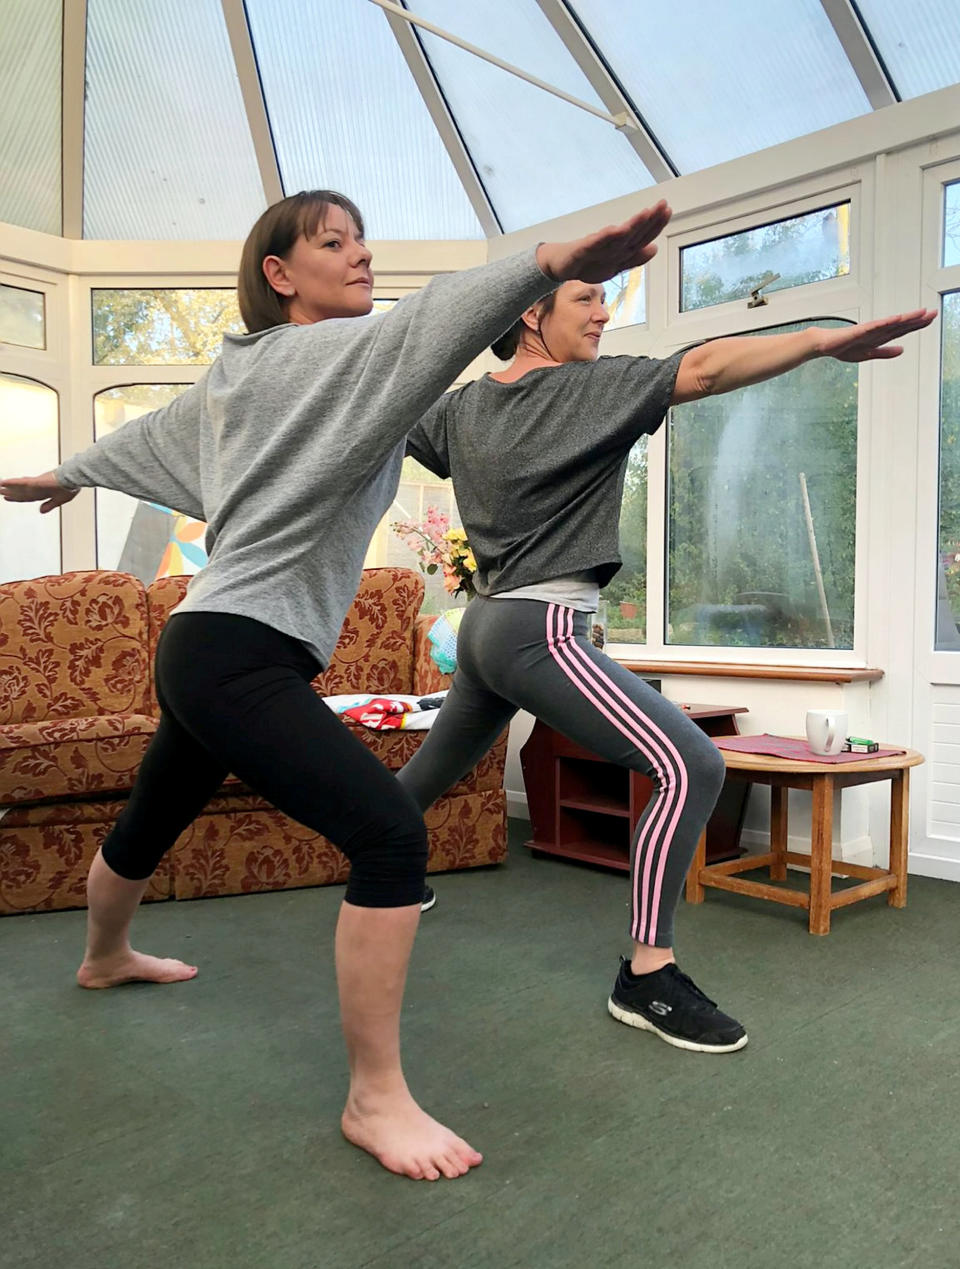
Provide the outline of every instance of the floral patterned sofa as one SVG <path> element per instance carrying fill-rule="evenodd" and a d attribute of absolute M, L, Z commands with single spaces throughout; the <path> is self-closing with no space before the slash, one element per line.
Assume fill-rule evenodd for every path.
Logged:
<path fill-rule="evenodd" d="M 163 578 L 146 588 L 130 574 L 92 570 L 0 585 L 0 915 L 85 906 L 84 884 L 89 863 L 122 806 L 158 719 L 152 676 L 153 653 L 164 622 L 185 591 L 188 578 Z M 343 882 L 349 865 L 330 842 L 291 820 L 231 777 L 166 857 L 151 882 L 148 899 L 193 898 Z M 328 670 L 314 682 L 323 696 L 359 691 L 428 694 L 449 685 L 429 656 L 427 633 L 433 618 L 420 615 L 424 584 L 418 573 L 398 568 L 366 569 Z M 431 872 L 499 862 L 505 857 L 504 735 L 484 760 L 427 813 Z M 391 770 L 403 766 L 421 742 L 424 732 L 358 730 L 360 736 Z"/>

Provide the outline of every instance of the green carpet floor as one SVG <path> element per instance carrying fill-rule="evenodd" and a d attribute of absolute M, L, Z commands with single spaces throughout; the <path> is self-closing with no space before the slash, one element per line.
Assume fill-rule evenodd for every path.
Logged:
<path fill-rule="evenodd" d="M 466 1178 L 429 1184 L 396 1179 L 342 1140 L 337 1126 L 346 1086 L 330 949 L 341 887 L 145 907 L 138 921 L 138 945 L 198 962 L 201 974 L 192 984 L 86 993 L 71 985 L 85 918 L 80 911 L 0 920 L 2 1111 L 0 1119 L 0 1263 L 7 1269 L 358 1269 L 655 1266 L 659 1269 L 822 1269 L 960 1266 L 957 1182 L 960 1153 L 959 887 L 916 877 L 901 913 L 877 899 L 837 913 L 828 939 L 808 936 L 802 912 L 710 891 L 702 908 L 681 908 L 677 932 L 681 964 L 750 1030 L 749 1047 L 728 1057 L 684 1053 L 609 1019 L 604 1006 L 626 938 L 627 886 L 623 876 L 530 856 L 521 846 L 527 825 L 514 821 L 507 865 L 436 878 L 439 906 L 423 919 L 408 992 L 403 1041 L 410 1084 L 426 1105 L 485 1153 L 485 1163 Z"/>

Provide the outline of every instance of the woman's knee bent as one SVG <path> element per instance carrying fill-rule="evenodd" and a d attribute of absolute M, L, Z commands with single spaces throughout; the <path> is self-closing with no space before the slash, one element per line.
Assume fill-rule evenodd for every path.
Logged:
<path fill-rule="evenodd" d="M 422 815 L 411 798 L 397 785 L 397 799 L 391 799 L 391 805 L 368 817 L 349 839 L 338 844 L 351 862 L 351 871 L 347 886 L 346 900 L 357 907 L 399 907 L 421 903 L 428 856 L 427 830 Z"/>

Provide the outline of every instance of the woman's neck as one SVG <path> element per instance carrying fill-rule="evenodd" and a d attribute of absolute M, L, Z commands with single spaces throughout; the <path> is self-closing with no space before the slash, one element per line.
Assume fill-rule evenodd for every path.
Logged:
<path fill-rule="evenodd" d="M 522 348 L 517 353 L 512 363 L 504 370 L 488 375 L 494 380 L 503 383 L 514 382 L 533 370 L 558 366 L 565 363 L 556 361 L 544 351 Z"/>

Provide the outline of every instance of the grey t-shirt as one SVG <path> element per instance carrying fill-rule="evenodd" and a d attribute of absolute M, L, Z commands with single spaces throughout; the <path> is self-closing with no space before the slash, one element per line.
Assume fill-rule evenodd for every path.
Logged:
<path fill-rule="evenodd" d="M 208 564 L 192 581 L 179 611 L 211 611 L 252 617 L 303 642 L 326 665 L 360 580 L 366 547 L 397 489 L 406 433 L 473 358 L 499 336 L 524 309 L 556 285 L 539 270 L 534 250 L 463 273 L 438 277 L 383 315 L 275 327 L 258 333 L 225 338 L 222 352 L 202 379 L 167 406 L 132 421 L 57 467 L 55 475 L 67 487 L 98 485 L 157 502 L 207 521 Z"/>
<path fill-rule="evenodd" d="M 478 567 L 474 582 L 478 593 L 489 596 L 556 577 L 592 570 L 601 587 L 620 569 L 619 515 L 629 450 L 641 435 L 656 431 L 667 413 L 683 351 L 663 360 L 629 356 L 601 357 L 596 362 L 573 362 L 531 371 L 513 383 L 503 384 L 486 376 L 440 399 L 407 436 L 407 453 L 441 477 L 452 477 L 457 503 Z"/>

